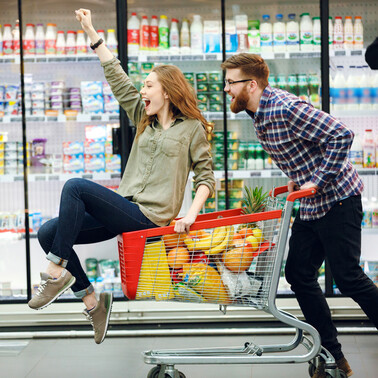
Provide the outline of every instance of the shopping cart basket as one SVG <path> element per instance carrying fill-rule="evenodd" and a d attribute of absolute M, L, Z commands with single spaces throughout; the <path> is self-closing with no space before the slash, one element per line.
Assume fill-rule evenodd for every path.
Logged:
<path fill-rule="evenodd" d="M 288 186 L 272 189 L 265 211 L 257 214 L 244 214 L 241 208 L 199 215 L 195 223 L 191 226 L 189 235 L 174 233 L 174 225 L 125 233 L 118 236 L 118 244 L 122 290 L 130 300 L 143 300 L 209 303 L 219 304 L 224 313 L 227 306 L 247 306 L 262 310 L 272 315 L 277 319 L 295 328 L 296 333 L 292 341 L 283 345 L 258 345 L 251 342 L 245 343 L 242 347 L 148 351 L 143 353 L 145 363 L 158 365 L 148 373 L 148 378 L 182 378 L 186 376 L 175 368 L 175 364 L 247 364 L 310 363 L 309 371 L 312 376 L 320 355 L 326 361 L 326 371 L 330 377 L 343 377 L 330 353 L 322 347 L 319 334 L 313 327 L 290 314 L 277 308 L 275 302 L 294 201 L 299 198 L 314 195 L 315 189 L 300 190 L 289 194 L 286 200 L 276 196 L 287 192 Z M 277 352 L 286 352 L 294 350 L 300 345 L 304 346 L 307 353 L 296 355 L 277 355 Z M 311 338 L 304 336 L 305 331 Z"/>

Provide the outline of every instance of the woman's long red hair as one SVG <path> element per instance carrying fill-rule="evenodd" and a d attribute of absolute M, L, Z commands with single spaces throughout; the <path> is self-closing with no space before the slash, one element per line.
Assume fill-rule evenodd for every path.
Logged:
<path fill-rule="evenodd" d="M 167 93 L 170 104 L 170 111 L 173 115 L 174 119 L 182 114 L 190 119 L 196 119 L 201 122 L 206 132 L 210 134 L 213 127 L 203 116 L 198 107 L 195 92 L 179 68 L 172 65 L 158 65 L 153 68 L 152 72 L 156 73 L 161 84 L 164 92 Z M 145 114 L 137 127 L 136 137 L 143 133 L 146 127 L 152 123 L 156 117 L 156 115 L 149 116 Z"/>

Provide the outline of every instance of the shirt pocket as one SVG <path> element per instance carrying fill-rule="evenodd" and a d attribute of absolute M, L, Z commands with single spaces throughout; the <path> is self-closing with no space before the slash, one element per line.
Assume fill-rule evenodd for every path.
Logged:
<path fill-rule="evenodd" d="M 162 142 L 162 151 L 166 156 L 171 157 L 179 156 L 180 153 L 183 147 L 183 142 L 180 140 L 169 137 L 165 137 Z"/>

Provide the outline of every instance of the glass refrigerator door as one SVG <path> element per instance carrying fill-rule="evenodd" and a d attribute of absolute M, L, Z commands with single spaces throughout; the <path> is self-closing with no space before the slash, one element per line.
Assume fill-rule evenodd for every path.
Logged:
<path fill-rule="evenodd" d="M 116 188 L 120 180 L 120 155 L 113 155 L 112 142 L 112 131 L 119 126 L 119 107 L 107 85 L 98 57 L 90 48 L 86 35 L 82 32 L 80 23 L 76 20 L 74 11 L 79 5 L 75 2 L 66 2 L 52 1 L 42 7 L 38 1 L 23 2 L 25 51 L 25 77 L 30 83 L 30 89 L 26 94 L 29 99 L 27 119 L 27 140 L 30 153 L 29 180 L 29 206 L 31 225 L 31 281 L 33 294 L 40 281 L 39 272 L 45 271 L 48 262 L 37 238 L 37 232 L 41 224 L 58 215 L 60 196 L 64 183 L 72 177 L 81 177 L 95 181 L 110 188 Z M 120 295 L 120 279 L 116 276 L 117 266 L 115 262 L 118 257 L 115 240 L 98 244 L 95 248 L 84 246 L 74 247 L 93 284 L 107 266 L 113 269 L 108 282 Z M 91 5 L 93 23 L 99 33 L 103 32 L 109 45 L 115 40 L 116 20 L 116 5 L 114 0 Z M 72 291 L 62 297 L 72 298 Z M 115 55 L 117 46 L 113 45 Z"/>
<path fill-rule="evenodd" d="M 318 1 L 304 2 L 294 0 L 286 1 L 261 1 L 227 0 L 226 5 L 226 57 L 243 52 L 259 54 L 267 63 L 270 71 L 269 86 L 287 91 L 310 103 L 317 108 L 321 108 L 320 93 L 321 74 L 320 57 L 320 10 Z M 230 204 L 236 203 L 243 194 L 241 189 L 246 186 L 251 188 L 262 187 L 265 193 L 274 187 L 287 185 L 288 179 L 277 167 L 258 142 L 251 117 L 245 111 L 235 114 L 229 110 L 230 99 L 228 95 L 227 104 L 228 115 L 227 128 L 228 147 L 227 151 L 230 185 Z M 293 294 L 284 277 L 284 269 L 281 277 L 278 294 Z M 320 269 L 320 282 L 324 281 L 324 269 Z M 295 213 L 299 207 L 299 203 L 295 203 Z M 238 83 L 237 85 L 246 85 L 246 83 Z"/>
<path fill-rule="evenodd" d="M 0 205 L 0 302 L 25 300 L 27 293 L 26 255 L 24 185 L 23 132 L 21 112 L 20 59 L 17 0 L 8 2 L 1 0 L 0 5 L 1 10 L 0 17 L 0 56 L 0 190 L 1 194 Z"/>
<path fill-rule="evenodd" d="M 217 0 L 203 2 L 189 1 L 182 7 L 182 2 L 164 0 L 153 3 L 143 0 L 135 3 L 129 2 L 128 7 L 128 18 L 129 38 L 128 53 L 129 57 L 128 70 L 131 78 L 138 89 L 155 64 L 175 64 L 183 71 L 187 79 L 196 91 L 199 107 L 207 120 L 214 123 L 214 133 L 211 139 L 215 174 L 217 181 L 217 189 L 213 198 L 207 200 L 203 210 L 205 213 L 226 209 L 224 185 L 223 145 L 223 107 L 222 103 L 223 79 L 220 67 L 222 57 L 221 40 L 221 2 Z M 189 180 L 183 205 L 179 215 L 183 216 L 189 208 L 194 194 L 190 180 Z M 140 33 L 140 45 L 132 39 L 132 30 Z"/>
<path fill-rule="evenodd" d="M 364 183 L 363 202 L 364 216 L 362 226 L 362 244 L 361 265 L 369 277 L 378 285 L 378 255 L 376 246 L 378 239 L 378 177 L 377 173 L 378 119 L 378 71 L 371 70 L 365 59 L 366 48 L 378 37 L 376 16 L 378 9 L 378 2 L 361 1 L 357 3 L 349 0 L 343 1 L 331 0 L 329 4 L 329 14 L 332 18 L 333 28 L 333 42 L 330 46 L 330 82 L 331 114 L 341 120 L 356 134 L 350 153 L 350 158 L 355 165 Z M 340 293 L 338 289 L 334 287 L 336 293 Z"/>

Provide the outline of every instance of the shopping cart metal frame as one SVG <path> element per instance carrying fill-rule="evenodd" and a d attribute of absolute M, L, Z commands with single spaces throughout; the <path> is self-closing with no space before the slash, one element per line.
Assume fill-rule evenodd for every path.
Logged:
<path fill-rule="evenodd" d="M 316 194 L 315 189 L 307 189 L 293 192 L 288 195 L 282 210 L 275 210 L 257 214 L 252 214 L 240 216 L 240 210 L 228 210 L 222 213 L 228 216 L 217 220 L 216 213 L 204 214 L 197 217 L 197 221 L 191 226 L 191 230 L 200 230 L 206 223 L 206 228 L 226 225 L 235 224 L 235 217 L 246 219 L 248 223 L 258 220 L 281 219 L 276 247 L 277 251 L 273 268 L 272 279 L 267 298 L 267 303 L 257 307 L 270 314 L 278 320 L 296 329 L 295 336 L 289 343 L 280 345 L 258 345 L 252 342 L 247 342 L 242 346 L 226 348 L 222 347 L 210 348 L 151 350 L 142 353 L 145 364 L 157 365 L 148 373 L 148 378 L 185 378 L 184 374 L 176 369 L 174 365 L 199 364 L 268 364 L 309 363 L 309 373 L 312 377 L 321 356 L 325 362 L 325 370 L 328 377 L 346 377 L 345 373 L 338 369 L 333 357 L 321 344 L 319 333 L 310 325 L 298 319 L 291 314 L 277 308 L 276 303 L 276 298 L 281 269 L 284 257 L 290 225 L 292 212 L 295 200 Z M 142 236 L 139 231 L 138 238 L 145 239 L 140 242 L 145 242 L 146 238 L 175 232 L 172 226 L 147 230 Z M 277 355 L 266 355 L 272 353 L 293 351 L 301 344 L 308 353 L 303 354 Z M 288 191 L 288 186 L 273 188 L 270 194 L 273 199 Z M 136 287 L 123 287 L 124 292 L 136 291 Z M 221 305 L 220 310 L 225 312 L 227 307 Z M 131 267 L 128 273 L 132 273 L 135 268 Z"/>

